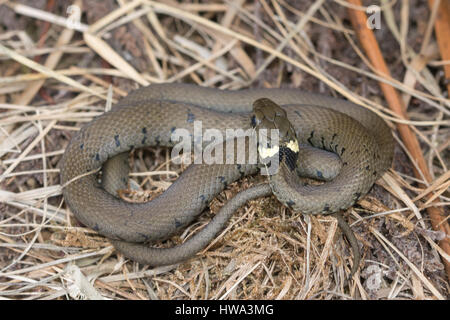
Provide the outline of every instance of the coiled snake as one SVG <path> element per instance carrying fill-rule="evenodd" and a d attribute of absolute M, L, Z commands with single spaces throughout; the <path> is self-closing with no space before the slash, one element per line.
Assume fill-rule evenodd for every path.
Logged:
<path fill-rule="evenodd" d="M 126 256 L 143 264 L 160 265 L 175 263 L 190 257 L 207 245 L 223 226 L 234 211 L 250 199 L 272 194 L 291 209 L 306 214 L 332 214 L 348 208 L 369 191 L 376 180 L 392 165 L 394 143 L 390 130 L 384 121 L 372 112 L 346 101 L 291 89 L 258 89 L 234 91 L 225 91 L 181 84 L 156 84 L 133 91 L 110 111 L 96 118 L 81 129 L 72 139 L 63 156 L 61 164 L 61 177 L 64 199 L 78 220 L 111 240 L 114 246 Z M 300 148 L 297 172 L 321 180 L 331 180 L 319 185 L 302 185 L 292 165 L 281 159 L 279 173 L 268 177 L 270 184 L 258 185 L 238 194 L 228 202 L 207 226 L 183 244 L 170 248 L 153 248 L 144 243 L 166 238 L 193 220 L 226 185 L 246 175 L 257 173 L 258 167 L 253 164 L 198 164 L 189 166 L 164 194 L 147 203 L 128 203 L 110 194 L 126 185 L 127 169 L 123 161 L 128 150 L 145 146 L 174 146 L 171 135 L 177 128 L 187 129 L 193 136 L 195 121 L 202 121 L 203 130 L 217 129 L 225 134 L 226 129 L 248 129 L 255 125 L 255 117 L 258 123 L 279 129 L 290 137 L 297 137 Z M 354 251 L 353 273 L 359 264 L 359 251 L 353 234 L 340 214 L 335 214 Z M 95 174 L 87 174 L 103 166 L 103 185 L 100 185 Z M 338 163 L 339 171 L 336 175 L 328 163 Z M 316 147 L 336 154 L 340 160 L 328 156 L 329 152 L 317 151 Z M 259 108 L 252 117 L 252 104 L 258 100 L 255 106 Z"/>

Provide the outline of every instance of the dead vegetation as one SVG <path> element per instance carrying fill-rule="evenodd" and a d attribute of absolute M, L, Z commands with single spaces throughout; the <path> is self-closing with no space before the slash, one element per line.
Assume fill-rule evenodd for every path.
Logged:
<path fill-rule="evenodd" d="M 449 64 L 433 33 L 433 27 L 438 15 L 438 7 L 419 1 L 382 1 L 381 28 L 373 31 L 393 78 L 380 75 L 360 46 L 348 14 L 350 3 L 343 1 L 290 1 L 286 0 L 188 1 L 111 0 L 105 1 L 0 1 L 0 224 L 0 298 L 5 299 L 326 299 L 446 299 L 449 295 L 449 284 L 443 261 L 450 261 L 449 253 L 437 244 L 450 235 L 432 229 L 426 208 L 435 207 L 443 216 L 441 226 L 448 224 L 449 184 L 449 121 L 448 76 L 443 71 Z M 358 274 L 349 283 L 345 283 L 353 260 L 348 246 L 331 217 L 294 214 L 282 206 L 272 197 L 251 202 L 237 212 L 223 231 L 205 250 L 192 259 L 179 265 L 151 268 L 128 261 L 115 252 L 107 240 L 77 223 L 64 203 L 59 182 L 58 162 L 70 138 L 82 125 L 111 107 L 111 103 L 139 86 L 162 82 L 187 82 L 226 89 L 253 87 L 292 87 L 346 98 L 374 111 L 389 121 L 398 142 L 393 168 L 380 179 L 369 194 L 345 214 L 361 244 L 364 261 Z M 167 149 L 153 149 L 135 151 L 132 177 L 145 191 L 136 196 L 148 198 L 167 188 L 183 169 L 169 163 Z M 226 200 L 261 177 L 250 177 L 232 185 L 217 198 L 195 224 L 167 243 L 178 243 L 206 224 Z M 417 137 L 431 180 L 415 177 L 410 150 L 394 128 L 404 123 Z M 406 107 L 409 121 L 389 109 L 379 82 L 395 87 Z M 81 24 L 75 18 L 77 6 L 83 10 Z"/>

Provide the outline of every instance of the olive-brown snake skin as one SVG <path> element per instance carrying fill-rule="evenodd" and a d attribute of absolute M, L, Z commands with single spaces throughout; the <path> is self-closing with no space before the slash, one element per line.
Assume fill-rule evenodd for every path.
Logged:
<path fill-rule="evenodd" d="M 383 120 L 370 111 L 346 101 L 291 89 L 259 89 L 235 91 L 224 91 L 183 84 L 156 84 L 132 92 L 110 111 L 96 118 L 81 129 L 73 138 L 67 148 L 61 163 L 61 181 L 64 186 L 63 193 L 66 202 L 79 221 L 112 240 L 115 247 L 133 260 L 152 265 L 162 265 L 178 262 L 191 256 L 207 244 L 222 227 L 231 214 L 248 200 L 273 193 L 285 204 L 293 210 L 308 214 L 327 214 L 348 208 L 369 191 L 376 180 L 392 165 L 394 143 L 390 130 Z M 265 184 L 254 187 L 230 200 L 214 218 L 210 224 L 185 243 L 170 249 L 152 248 L 142 243 L 166 238 L 182 227 L 190 223 L 226 185 L 258 170 L 256 165 L 212 165 L 202 164 L 189 166 L 167 191 L 150 202 L 141 204 L 128 203 L 110 194 L 98 183 L 96 174 L 86 174 L 99 168 L 109 159 L 128 150 L 145 146 L 174 146 L 170 135 L 177 128 L 186 128 L 193 134 L 194 121 L 202 121 L 203 131 L 209 128 L 220 129 L 251 128 L 250 114 L 253 102 L 262 97 L 268 98 L 284 108 L 301 145 L 311 145 L 337 154 L 342 162 L 342 168 L 335 178 L 320 185 L 304 185 L 297 182 L 298 178 L 294 171 L 281 175 L 271 176 L 272 188 Z M 320 155 L 303 155 L 301 148 L 298 165 L 307 167 L 312 176 L 324 178 L 327 169 L 321 164 L 315 164 Z M 116 173 L 111 169 L 104 167 L 102 176 L 117 175 L 116 180 L 122 181 L 127 172 Z M 118 187 L 105 188 L 112 191 Z M 121 155 L 112 162 L 125 156 Z"/>

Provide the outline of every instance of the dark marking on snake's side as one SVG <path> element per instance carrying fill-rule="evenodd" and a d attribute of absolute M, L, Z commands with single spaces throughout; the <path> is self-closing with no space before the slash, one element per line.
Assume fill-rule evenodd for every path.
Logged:
<path fill-rule="evenodd" d="M 251 118 L 251 123 L 252 127 L 256 127 L 256 117 L 254 114 Z"/>
<path fill-rule="evenodd" d="M 142 132 L 145 136 L 147 133 L 147 128 L 145 127 L 142 128 Z"/>
<path fill-rule="evenodd" d="M 205 203 L 207 202 L 205 195 L 200 195 L 199 197 L 202 202 Z"/>
<path fill-rule="evenodd" d="M 195 119 L 195 115 L 192 113 L 190 109 L 188 109 L 187 118 L 187 122 L 190 123 L 194 122 Z"/>
<path fill-rule="evenodd" d="M 362 145 L 366 153 L 370 153 L 369 152 L 367 145 L 364 144 Z"/>
<path fill-rule="evenodd" d="M 297 110 L 293 112 L 296 114 L 301 118 L 302 118 L 302 117 L 301 113 Z"/>
<path fill-rule="evenodd" d="M 367 165 L 365 168 L 366 171 L 369 171 L 370 169 L 370 165 Z"/>
<path fill-rule="evenodd" d="M 147 137 L 145 136 L 144 136 L 141 142 L 141 143 L 143 146 L 146 142 Z"/>
<path fill-rule="evenodd" d="M 225 186 L 227 185 L 227 182 L 225 177 L 223 176 L 219 176 L 218 178 L 221 183 Z"/>
<path fill-rule="evenodd" d="M 171 133 L 173 133 L 176 129 L 176 127 L 173 127 L 170 129 Z"/>
<path fill-rule="evenodd" d="M 291 209 L 292 209 L 294 204 L 295 204 L 295 202 L 291 200 L 288 200 L 286 203 L 287 206 Z"/>
<path fill-rule="evenodd" d="M 243 170 L 242 169 L 242 165 L 240 164 L 235 165 L 237 166 L 238 171 L 240 174 L 241 178 L 245 175 L 245 171 Z"/>
<path fill-rule="evenodd" d="M 330 205 L 329 204 L 325 204 L 324 208 L 322 210 L 323 213 L 329 213 L 330 211 Z"/>
<path fill-rule="evenodd" d="M 360 198 L 361 194 L 360 192 L 356 192 L 355 194 L 354 192 L 355 200 L 354 199 L 355 202 Z"/>
<path fill-rule="evenodd" d="M 324 140 L 325 140 L 323 136 L 321 138 L 322 148 L 325 149 L 325 144 Z"/>
<path fill-rule="evenodd" d="M 99 153 L 96 153 L 95 155 L 95 159 L 96 161 L 100 161 L 100 157 Z"/>
<path fill-rule="evenodd" d="M 334 151 L 337 155 L 338 153 L 338 151 L 337 150 L 339 146 L 339 144 L 336 144 L 334 147 Z"/>
<path fill-rule="evenodd" d="M 377 176 L 377 172 L 376 169 L 373 173 L 374 176 Z"/>
<path fill-rule="evenodd" d="M 175 218 L 174 220 L 175 226 L 176 228 L 180 228 L 182 225 L 182 224 L 179 220 Z"/>
<path fill-rule="evenodd" d="M 323 173 L 321 171 L 317 170 L 316 173 L 317 177 L 321 179 L 325 178 L 323 177 Z"/>
<path fill-rule="evenodd" d="M 93 228 L 94 231 L 98 232 L 100 229 L 98 224 L 96 223 Z"/>
<path fill-rule="evenodd" d="M 331 140 L 332 141 L 337 137 L 337 133 L 334 133 Z"/>
<path fill-rule="evenodd" d="M 158 147 L 161 143 L 161 139 L 159 135 L 157 137 L 156 135 L 155 142 Z"/>
<path fill-rule="evenodd" d="M 312 140 L 312 139 L 314 135 L 314 131 L 315 130 L 311 131 L 310 136 L 307 140 L 310 145 L 313 145 Z"/>
<path fill-rule="evenodd" d="M 149 241 L 150 237 L 147 235 L 143 233 L 139 232 L 138 233 L 144 240 L 144 242 Z"/>
<path fill-rule="evenodd" d="M 116 145 L 116 147 L 120 147 L 120 144 L 119 135 L 115 135 L 114 138 Z"/>
<path fill-rule="evenodd" d="M 349 165 L 348 164 L 348 162 L 343 162 L 343 166 Z"/>
<path fill-rule="evenodd" d="M 80 148 L 82 151 L 84 147 L 84 143 L 80 144 Z"/>
<path fill-rule="evenodd" d="M 340 155 L 342 157 L 346 149 L 346 148 L 343 147 L 341 150 Z"/>

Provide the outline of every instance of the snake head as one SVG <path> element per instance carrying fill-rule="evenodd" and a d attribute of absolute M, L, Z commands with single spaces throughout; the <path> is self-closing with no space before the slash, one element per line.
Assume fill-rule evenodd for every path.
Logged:
<path fill-rule="evenodd" d="M 285 161 L 288 166 L 291 170 L 295 170 L 296 162 L 298 158 L 299 147 L 295 131 L 287 116 L 286 111 L 273 101 L 267 98 L 259 98 L 253 104 L 253 108 L 252 125 L 257 133 L 259 138 L 258 149 L 258 154 L 263 161 L 273 157 L 278 154 L 280 162 Z M 274 141 L 272 133 L 270 134 L 267 133 L 272 130 L 277 130 L 278 134 L 274 136 L 277 141 Z"/>

